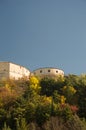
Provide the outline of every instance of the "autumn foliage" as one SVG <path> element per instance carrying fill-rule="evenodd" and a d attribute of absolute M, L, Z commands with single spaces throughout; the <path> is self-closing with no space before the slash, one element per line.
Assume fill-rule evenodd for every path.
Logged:
<path fill-rule="evenodd" d="M 37 126 L 37 128 L 41 130 L 41 128 L 45 122 L 49 121 L 52 117 L 59 118 L 64 122 L 66 123 L 72 120 L 73 121 L 75 115 L 79 116 L 81 118 L 86 118 L 86 92 L 86 77 L 85 75 L 77 76 L 73 75 L 69 75 L 63 78 L 55 79 L 49 78 L 37 79 L 37 78 L 33 76 L 28 80 L 24 78 L 17 80 L 8 79 L 6 80 L 0 81 L 0 129 L 3 130 L 21 130 L 19 129 L 26 130 L 35 130 L 36 124 Z M 30 125 L 35 123 L 31 129 L 32 126 Z"/>

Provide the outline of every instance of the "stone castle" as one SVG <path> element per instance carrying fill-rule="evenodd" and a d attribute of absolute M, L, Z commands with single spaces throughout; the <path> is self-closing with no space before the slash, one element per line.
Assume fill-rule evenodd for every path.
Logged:
<path fill-rule="evenodd" d="M 46 76 L 51 77 L 55 77 L 60 76 L 58 75 L 64 76 L 64 74 L 63 70 L 62 70 L 55 68 L 50 67 L 40 68 L 35 70 L 31 72 L 30 71 L 30 70 L 25 67 L 24 67 L 20 65 L 15 64 L 10 62 L 0 62 L 0 79 L 5 78 L 12 78 L 16 80 L 21 78 L 25 77 L 29 78 L 30 76 L 31 75 L 39 77 L 48 77 Z"/>

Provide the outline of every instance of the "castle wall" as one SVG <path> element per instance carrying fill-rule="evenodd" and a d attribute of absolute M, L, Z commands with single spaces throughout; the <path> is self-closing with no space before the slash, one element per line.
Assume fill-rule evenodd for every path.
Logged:
<path fill-rule="evenodd" d="M 11 78 L 18 79 L 24 77 L 28 77 L 28 79 L 30 75 L 32 74 L 33 75 L 41 78 L 42 77 L 47 77 L 45 76 L 49 77 L 53 77 L 64 76 L 64 72 L 62 70 L 55 68 L 48 67 L 46 68 L 41 68 L 34 70 L 31 74 L 30 72 L 29 70 L 24 67 L 13 63 L 7 62 L 0 62 L 0 79 L 3 78 Z"/>
<path fill-rule="evenodd" d="M 12 77 L 16 79 L 24 77 L 29 77 L 30 73 L 30 71 L 24 67 L 22 66 L 11 63 L 10 63 L 9 67 L 10 65 L 10 72 L 9 73 L 10 77 Z"/>
<path fill-rule="evenodd" d="M 4 78 L 8 78 L 9 76 L 9 63 L 7 62 L 0 62 L 0 79 Z"/>
<path fill-rule="evenodd" d="M 10 63 L 9 67 L 10 65 L 10 77 L 12 77 L 16 79 L 24 77 L 29 77 L 30 73 L 30 71 L 24 67 L 22 66 L 11 63 Z"/>
<path fill-rule="evenodd" d="M 29 77 L 30 73 L 30 71 L 24 67 L 19 65 L 8 62 L 0 62 L 0 79 L 5 78 L 12 78 L 17 79 L 21 78 L 25 76 L 25 77 Z"/>
<path fill-rule="evenodd" d="M 38 69 L 32 72 L 32 73 L 34 76 L 43 77 L 47 76 L 50 77 L 48 76 L 52 77 L 56 77 L 62 75 L 60 76 L 64 76 L 64 72 L 63 71 L 56 68 L 41 68 L 39 69 Z"/>

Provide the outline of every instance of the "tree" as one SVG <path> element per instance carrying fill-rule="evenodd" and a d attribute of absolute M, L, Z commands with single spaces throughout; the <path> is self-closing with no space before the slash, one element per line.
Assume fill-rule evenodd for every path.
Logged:
<path fill-rule="evenodd" d="M 37 125 L 42 125 L 45 121 L 49 119 L 51 115 L 51 105 L 52 101 L 51 97 L 41 96 L 39 100 L 39 102 L 36 108 L 36 113 L 35 118 L 36 116 L 36 122 L 39 124 Z"/>
<path fill-rule="evenodd" d="M 8 124 L 4 123 L 4 128 L 3 126 L 2 130 L 10 130 L 12 129 L 8 126 L 6 125 Z"/>
<path fill-rule="evenodd" d="M 76 92 L 76 89 L 72 86 L 64 86 L 62 90 L 63 90 L 63 93 L 66 98 L 66 102 L 70 104 L 73 104 L 74 101 L 72 101 L 73 97 Z"/>
<path fill-rule="evenodd" d="M 55 80 L 51 78 L 43 78 L 43 80 L 42 78 L 40 82 L 41 90 L 41 95 L 51 96 L 53 94 L 54 90 Z"/>

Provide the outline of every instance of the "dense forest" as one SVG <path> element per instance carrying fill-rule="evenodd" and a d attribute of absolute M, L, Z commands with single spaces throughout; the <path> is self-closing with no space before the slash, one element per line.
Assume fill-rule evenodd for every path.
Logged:
<path fill-rule="evenodd" d="M 0 130 L 86 130 L 86 75 L 78 75 L 80 76 L 70 74 L 64 77 L 58 77 L 54 79 L 52 78 L 46 78 L 46 77 L 41 79 L 33 76 L 28 79 L 25 78 L 25 77 L 19 80 L 7 79 L 8 80 L 2 79 L 0 82 Z"/>

